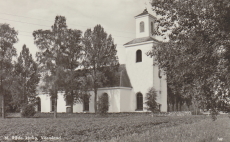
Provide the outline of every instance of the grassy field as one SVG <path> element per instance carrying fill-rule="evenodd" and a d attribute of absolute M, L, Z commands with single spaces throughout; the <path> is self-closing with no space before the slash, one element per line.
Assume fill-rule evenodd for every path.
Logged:
<path fill-rule="evenodd" d="M 224 142 L 228 137 L 224 132 L 229 129 L 229 125 L 230 119 L 226 116 L 219 116 L 218 120 L 214 122 L 207 116 L 184 116 L 153 117 L 147 114 L 120 114 L 110 115 L 106 117 L 97 116 L 92 114 L 80 114 L 68 117 L 68 115 L 58 119 L 49 118 L 51 115 L 46 118 L 16 118 L 0 119 L 0 141 L 13 140 L 20 141 L 24 141 L 28 140 L 32 141 L 36 140 L 43 141 L 104 141 L 131 141 L 129 142 L 138 141 L 173 141 L 177 142 L 182 141 L 217 141 L 218 137 L 221 141 L 222 137 Z"/>
<path fill-rule="evenodd" d="M 137 134 L 126 136 L 121 138 L 113 139 L 113 141 L 117 141 L 124 142 L 122 141 L 131 142 L 144 141 L 148 142 L 152 141 L 157 142 L 215 142 L 219 141 L 230 142 L 230 119 L 226 117 L 222 117 L 217 119 L 217 121 L 213 121 L 209 118 L 210 119 L 205 119 L 195 123 L 189 124 L 183 124 L 171 127 L 167 127 L 161 128 L 156 130 L 155 128 L 149 130 L 142 134 Z"/>

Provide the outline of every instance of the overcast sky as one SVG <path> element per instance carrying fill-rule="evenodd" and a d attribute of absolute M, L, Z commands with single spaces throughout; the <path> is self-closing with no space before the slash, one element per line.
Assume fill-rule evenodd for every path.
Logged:
<path fill-rule="evenodd" d="M 124 48 L 123 44 L 128 42 L 135 38 L 135 21 L 134 16 L 142 13 L 146 6 L 150 14 L 152 12 L 150 7 L 149 0 L 0 0 L 0 23 L 7 23 L 17 31 L 18 31 L 19 35 L 18 34 L 19 42 L 15 46 L 17 49 L 17 53 L 19 54 L 22 48 L 23 44 L 26 44 L 34 58 L 35 54 L 38 50 L 34 44 L 34 40 L 32 35 L 33 31 L 40 29 L 46 30 L 47 29 L 51 29 L 51 27 L 54 23 L 55 16 L 60 15 L 66 17 L 67 21 L 67 25 L 69 28 L 81 30 L 84 33 L 86 29 L 91 28 L 98 24 L 102 25 L 107 33 L 112 35 L 114 41 L 117 46 L 119 61 L 121 64 L 124 63 Z"/>

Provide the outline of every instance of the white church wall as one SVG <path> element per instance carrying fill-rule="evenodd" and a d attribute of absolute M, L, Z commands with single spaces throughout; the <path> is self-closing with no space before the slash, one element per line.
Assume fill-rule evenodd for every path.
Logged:
<path fill-rule="evenodd" d="M 167 112 L 168 107 L 167 104 L 168 106 L 167 101 L 167 82 L 166 77 L 164 74 L 162 77 L 161 86 L 162 87 L 161 91 L 162 89 L 161 94 L 161 102 L 165 102 L 166 103 L 161 103 L 161 111 L 163 112 Z"/>
<path fill-rule="evenodd" d="M 141 93 L 145 93 L 147 89 L 151 86 L 153 86 L 152 77 L 153 79 L 153 58 L 150 57 L 145 54 L 150 50 L 152 46 L 152 43 L 148 43 L 150 44 L 142 44 L 144 45 L 126 47 L 126 66 L 127 72 L 129 76 L 134 92 L 136 92 L 140 91 Z M 136 62 L 136 52 L 137 50 L 141 50 L 142 52 L 142 62 Z"/>
<path fill-rule="evenodd" d="M 140 92 L 143 96 L 143 100 L 144 100 L 144 99 L 149 88 L 153 86 L 153 75 L 155 70 L 154 69 L 153 62 L 153 58 L 150 57 L 145 54 L 150 51 L 152 46 L 152 43 L 148 43 L 150 44 L 146 44 L 135 46 L 126 47 L 126 62 L 127 72 L 129 76 L 133 89 L 134 93 L 132 97 L 132 104 L 135 104 L 134 106 L 136 107 L 136 93 Z M 136 62 L 136 52 L 137 50 L 141 50 L 142 52 L 142 62 Z M 143 101 L 143 103 L 145 109 L 145 105 L 144 102 L 146 101 Z"/>
<path fill-rule="evenodd" d="M 98 91 L 98 98 L 105 93 L 107 93 L 109 97 L 109 111 L 107 112 L 120 112 L 120 89 L 118 88 L 113 87 L 109 88 L 99 88 Z"/>
<path fill-rule="evenodd" d="M 50 112 L 51 110 L 51 103 L 50 98 L 48 94 L 42 94 L 37 96 L 40 98 L 41 104 L 41 112 Z"/>
<path fill-rule="evenodd" d="M 94 97 L 93 93 L 94 95 L 93 91 L 90 92 L 89 105 L 89 111 L 87 111 L 91 113 L 95 112 L 94 107 Z M 83 103 L 81 102 L 77 102 L 77 103 L 73 105 L 73 112 L 79 113 L 83 112 Z"/>
<path fill-rule="evenodd" d="M 146 37 L 150 36 L 154 36 L 152 35 L 151 26 L 151 22 L 155 23 L 154 22 L 154 18 L 149 16 L 145 16 L 141 17 L 137 17 L 136 20 L 136 38 Z M 144 32 L 140 32 L 140 24 L 143 20 L 144 24 Z M 153 29 L 155 28 L 153 25 Z"/>
<path fill-rule="evenodd" d="M 136 105 L 136 95 L 138 92 L 142 93 L 143 97 L 143 107 L 145 112 L 147 107 L 145 103 L 146 94 L 151 87 L 154 87 L 158 94 L 158 98 L 157 103 L 158 101 L 161 105 L 161 111 L 167 111 L 167 100 L 167 85 L 166 80 L 162 79 L 159 78 L 159 69 L 157 65 L 153 65 L 154 58 L 150 57 L 145 54 L 151 50 L 154 43 L 145 43 L 147 44 L 138 45 L 126 46 L 126 62 L 127 72 L 129 76 L 133 89 L 134 93 L 132 97 L 132 101 L 131 103 Z M 142 53 L 142 62 L 136 62 L 136 51 L 141 49 Z"/>
<path fill-rule="evenodd" d="M 73 112 L 77 112 L 78 113 L 83 112 L 83 103 L 77 102 L 77 103 L 73 105 Z M 70 107 L 70 106 L 69 105 L 69 107 Z"/>
<path fill-rule="evenodd" d="M 124 89 L 120 89 L 120 112 L 132 112 L 134 111 L 134 107 L 132 107 L 136 104 L 133 104 L 131 100 L 133 92 L 132 94 L 132 88 L 122 88 Z"/>
<path fill-rule="evenodd" d="M 149 32 L 148 31 L 150 30 L 148 25 L 149 21 L 149 17 L 147 16 L 144 17 L 136 19 L 136 38 L 144 37 L 148 37 L 149 36 Z M 144 22 L 144 32 L 140 32 L 140 23 L 143 22 Z"/>
<path fill-rule="evenodd" d="M 120 89 L 118 88 L 99 88 L 97 93 L 98 95 L 98 97 L 105 93 L 107 93 L 109 97 L 109 104 L 110 104 L 109 108 L 109 112 L 120 112 Z M 50 96 L 48 95 L 38 95 L 39 98 L 40 96 L 41 102 L 41 112 L 51 112 L 51 103 Z M 64 97 L 64 93 L 58 93 L 57 106 L 57 112 L 62 113 L 62 112 L 66 112 L 66 107 L 70 107 L 71 106 L 66 106 L 66 102 Z M 73 105 L 73 112 L 76 113 L 74 112 L 78 113 L 83 112 L 83 103 L 80 102 Z M 94 107 L 94 94 L 92 90 L 90 93 L 91 94 L 90 98 L 89 107 L 89 112 L 95 112 Z"/>
<path fill-rule="evenodd" d="M 67 108 L 66 103 L 64 96 L 64 92 L 58 92 L 58 96 L 57 103 L 58 104 L 57 107 L 57 112 L 60 112 L 58 113 L 62 112 L 66 112 L 66 106 Z"/>
<path fill-rule="evenodd" d="M 90 97 L 89 108 L 89 112 L 95 113 L 93 112 L 95 112 L 94 105 L 94 100 L 95 96 L 93 91 L 90 92 Z"/>

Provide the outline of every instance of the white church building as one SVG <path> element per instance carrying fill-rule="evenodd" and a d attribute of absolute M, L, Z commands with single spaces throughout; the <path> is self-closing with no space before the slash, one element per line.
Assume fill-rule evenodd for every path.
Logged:
<path fill-rule="evenodd" d="M 155 59 L 145 54 L 151 50 L 153 46 L 157 45 L 160 42 L 154 38 L 154 21 L 156 18 L 150 14 L 145 9 L 140 15 L 135 16 L 136 26 L 136 38 L 124 44 L 125 52 L 125 64 L 120 65 L 119 72 L 120 77 L 119 82 L 116 87 L 99 88 L 97 93 L 99 98 L 100 95 L 108 95 L 109 101 L 109 112 L 143 112 L 147 111 L 146 100 L 146 94 L 152 86 L 157 92 L 157 100 L 161 112 L 167 112 L 167 84 L 165 75 L 159 73 L 159 69 L 157 65 L 153 65 Z M 74 113 L 86 112 L 93 113 L 95 112 L 94 107 L 94 94 L 92 90 L 88 103 L 80 103 L 74 104 L 73 109 Z M 49 95 L 40 93 L 38 96 L 40 101 L 40 104 L 38 110 L 42 112 L 52 112 L 54 109 L 52 101 Z M 57 108 L 57 112 L 70 112 L 70 105 L 67 104 L 64 97 L 64 92 L 58 92 Z"/>

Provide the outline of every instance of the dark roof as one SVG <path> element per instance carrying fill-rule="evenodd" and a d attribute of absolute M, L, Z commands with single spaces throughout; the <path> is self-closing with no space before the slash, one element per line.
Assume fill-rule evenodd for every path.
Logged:
<path fill-rule="evenodd" d="M 127 45 L 139 43 L 150 41 L 161 42 L 159 41 L 158 40 L 151 37 L 141 37 L 143 38 L 139 38 L 133 39 L 133 40 L 128 42 L 125 44 L 123 45 Z"/>
<path fill-rule="evenodd" d="M 148 9 L 144 9 L 144 11 L 140 14 L 136 16 L 134 17 L 136 17 L 149 14 L 147 10 Z"/>
<path fill-rule="evenodd" d="M 127 73 L 125 64 L 120 64 L 119 67 L 116 72 L 105 72 L 105 74 L 104 74 L 107 79 L 107 81 L 102 84 L 103 85 L 99 87 L 101 88 L 112 87 L 128 87 L 132 88 L 129 77 Z"/>
<path fill-rule="evenodd" d="M 120 77 L 119 75 L 120 79 L 119 78 L 120 82 L 117 86 L 124 87 L 131 87 L 132 89 L 132 85 L 131 85 L 129 77 L 127 73 L 125 64 L 121 64 L 119 67 L 118 73 L 119 71 Z"/>
<path fill-rule="evenodd" d="M 114 74 L 110 72 L 106 72 L 105 75 L 107 77 L 107 81 L 102 84 L 103 85 L 98 88 L 114 87 L 127 87 L 132 88 L 132 85 L 131 85 L 129 77 L 127 73 L 125 64 L 120 64 L 118 69 L 116 73 L 115 71 L 115 74 Z M 41 92 L 43 91 L 42 86 L 46 85 L 45 84 L 42 79 L 41 79 L 39 84 L 37 88 L 37 92 Z M 75 71 L 77 72 L 75 73 L 79 73 L 80 77 L 81 76 L 81 72 L 83 72 L 85 71 L 80 69 Z M 0 103 L 1 105 L 1 101 Z"/>

